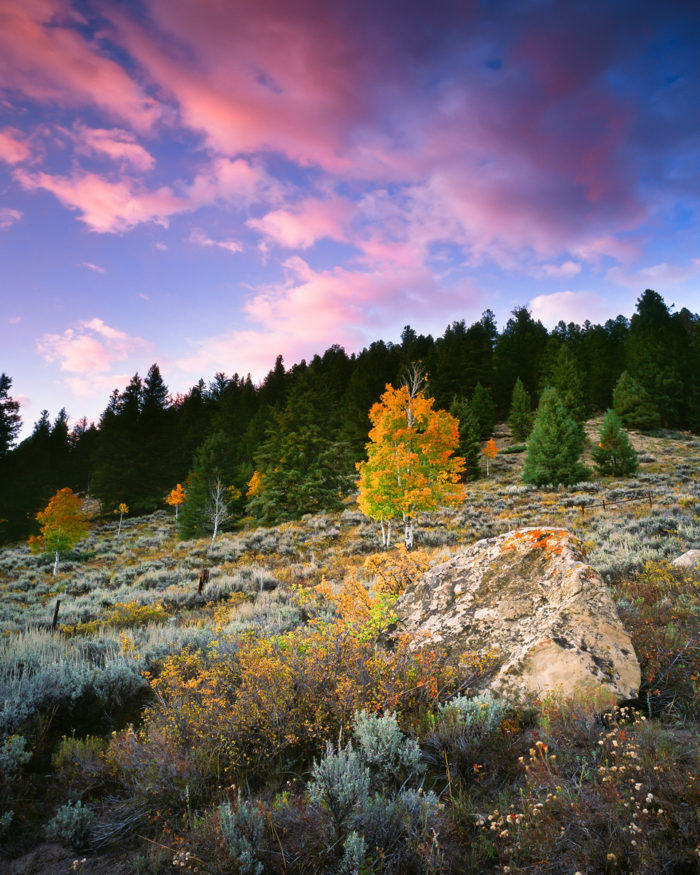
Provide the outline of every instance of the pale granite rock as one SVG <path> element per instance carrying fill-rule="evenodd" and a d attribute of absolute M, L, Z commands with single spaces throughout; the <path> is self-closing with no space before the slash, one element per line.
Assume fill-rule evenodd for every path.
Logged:
<path fill-rule="evenodd" d="M 610 592 L 596 571 L 587 562 L 581 542 L 566 530 L 528 528 L 477 542 L 464 552 L 435 567 L 408 586 L 396 604 L 398 633 L 410 633 L 414 647 L 439 644 L 447 647 L 450 657 L 459 663 L 461 654 L 498 650 L 502 666 L 489 684 L 493 692 L 514 700 L 533 694 L 561 693 L 565 695 L 605 696 L 618 701 L 636 697 L 642 677 L 631 641 L 620 622 Z"/>
<path fill-rule="evenodd" d="M 680 556 L 673 560 L 672 564 L 677 567 L 684 568 L 692 568 L 700 565 L 700 550 L 694 549 L 686 552 Z"/>

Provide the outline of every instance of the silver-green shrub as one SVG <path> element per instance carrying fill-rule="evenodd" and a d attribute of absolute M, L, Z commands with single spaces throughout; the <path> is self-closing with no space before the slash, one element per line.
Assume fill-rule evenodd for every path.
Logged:
<path fill-rule="evenodd" d="M 416 741 L 404 735 L 398 725 L 395 713 L 386 712 L 381 716 L 369 714 L 364 710 L 355 714 L 353 729 L 354 735 L 359 747 L 359 754 L 365 765 L 369 767 L 374 786 L 380 789 L 386 789 L 416 778 L 425 770 L 425 766 L 421 761 L 421 749 Z"/>
<path fill-rule="evenodd" d="M 48 839 L 56 839 L 71 845 L 78 850 L 89 846 L 90 832 L 96 820 L 94 812 L 80 801 L 61 806 L 54 817 L 47 826 L 46 830 Z"/>
<path fill-rule="evenodd" d="M 328 742 L 325 757 L 313 764 L 312 779 L 308 787 L 310 799 L 330 815 L 336 836 L 338 840 L 348 833 L 350 825 L 357 810 L 367 800 L 370 786 L 370 773 L 359 754 L 353 749 L 351 743 L 336 753 L 332 745 Z"/>
<path fill-rule="evenodd" d="M 218 811 L 222 835 L 229 853 L 236 862 L 242 875 L 262 875 L 264 867 L 259 858 L 264 836 L 264 823 L 262 814 L 251 802 L 243 800 L 239 792 L 238 804 L 234 807 L 229 802 L 218 806 Z"/>
<path fill-rule="evenodd" d="M 476 730 L 485 735 L 494 731 L 499 728 L 505 716 L 507 709 L 506 704 L 487 691 L 479 695 L 471 697 L 460 695 L 439 706 L 438 713 L 440 718 L 454 718 L 463 728 Z"/>

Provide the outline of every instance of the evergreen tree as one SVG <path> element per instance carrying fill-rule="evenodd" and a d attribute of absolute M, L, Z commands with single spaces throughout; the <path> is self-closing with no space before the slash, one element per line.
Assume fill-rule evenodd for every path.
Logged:
<path fill-rule="evenodd" d="M 265 524 L 300 518 L 304 514 L 339 509 L 351 483 L 351 461 L 348 447 L 335 437 L 338 433 L 338 423 L 333 423 L 333 408 L 326 399 L 301 384 L 292 391 L 283 411 L 275 413 L 266 431 L 265 439 L 254 454 L 255 470 L 258 476 L 259 488 L 248 497 L 247 512 Z"/>
<path fill-rule="evenodd" d="M 637 454 L 622 426 L 622 422 L 614 410 L 609 409 L 606 413 L 599 432 L 599 439 L 597 445 L 593 447 L 591 454 L 597 470 L 603 475 L 626 476 L 636 472 L 638 468 Z"/>
<path fill-rule="evenodd" d="M 495 380 L 496 399 L 500 409 L 505 410 L 516 378 L 520 377 L 529 392 L 534 392 L 540 384 L 541 368 L 547 340 L 547 330 L 540 321 L 535 321 L 525 307 L 517 307 L 513 312 L 503 332 L 497 339 L 494 354 L 494 362 L 496 367 Z"/>
<path fill-rule="evenodd" d="M 658 411 L 646 389 L 625 370 L 621 375 L 613 391 L 613 408 L 625 427 L 643 430 L 652 430 L 660 426 L 660 417 Z"/>
<path fill-rule="evenodd" d="M 470 407 L 478 425 L 479 440 L 486 440 L 492 435 L 495 423 L 495 408 L 490 391 L 479 383 L 476 384 L 470 403 Z"/>
<path fill-rule="evenodd" d="M 533 415 L 530 397 L 522 382 L 519 377 L 514 385 L 511 403 L 509 419 L 508 421 L 510 426 L 513 438 L 517 442 L 522 442 L 526 440 L 532 430 L 533 422 Z"/>
<path fill-rule="evenodd" d="M 170 417 L 170 406 L 167 387 L 164 382 L 158 365 L 154 363 L 149 370 L 142 386 L 138 424 L 138 446 L 137 455 L 134 461 L 137 466 L 139 479 L 137 502 L 133 507 L 148 510 L 158 506 L 163 499 L 171 481 L 171 435 L 175 421 Z"/>
<path fill-rule="evenodd" d="M 586 400 L 578 362 L 567 345 L 562 345 L 555 356 L 551 369 L 545 384 L 556 389 L 562 402 L 567 409 L 571 417 L 578 423 L 582 423 L 586 417 Z"/>
<path fill-rule="evenodd" d="M 478 423 L 467 398 L 453 398 L 449 413 L 459 421 L 459 443 L 456 455 L 464 459 L 465 464 L 463 475 L 466 480 L 477 480 L 481 475 L 481 470 L 479 462 L 480 456 L 480 448 Z"/>
<path fill-rule="evenodd" d="M 630 333 L 626 351 L 627 368 L 632 376 L 642 384 L 648 393 L 665 427 L 674 427 L 687 423 L 687 409 L 686 400 L 690 393 L 689 376 L 685 371 L 685 362 L 689 361 L 690 339 L 680 314 L 672 315 L 662 297 L 655 291 L 647 289 L 637 302 L 637 311 L 632 317 L 630 324 Z"/>
<path fill-rule="evenodd" d="M 536 415 L 534 425 L 527 444 L 527 455 L 522 474 L 523 481 L 539 486 L 548 485 L 571 485 L 586 478 L 589 472 L 580 462 L 580 457 L 583 450 L 583 435 L 579 424 L 572 419 L 555 389 L 548 386 L 542 394 Z"/>
<path fill-rule="evenodd" d="M 12 379 L 3 372 L 0 376 L 0 461 L 6 457 L 10 451 L 21 426 L 21 418 L 19 412 L 19 403 L 8 394 L 12 384 Z"/>
<path fill-rule="evenodd" d="M 196 453 L 192 469 L 187 478 L 185 485 L 185 499 L 178 516 L 178 533 L 181 538 L 199 538 L 211 533 L 238 508 L 237 502 L 242 493 L 234 486 L 235 473 L 235 454 L 230 439 L 225 433 L 220 431 L 209 436 Z"/>

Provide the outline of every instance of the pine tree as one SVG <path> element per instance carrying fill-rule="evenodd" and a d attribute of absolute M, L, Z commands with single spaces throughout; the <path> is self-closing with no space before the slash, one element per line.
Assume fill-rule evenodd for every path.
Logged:
<path fill-rule="evenodd" d="M 534 419 L 532 410 L 530 397 L 519 377 L 518 377 L 514 386 L 512 396 L 509 419 L 508 421 L 512 434 L 514 440 L 519 443 L 525 441 L 529 435 L 532 429 Z"/>
<path fill-rule="evenodd" d="M 8 394 L 12 384 L 12 379 L 3 372 L 0 376 L 0 460 L 6 457 L 12 447 L 21 426 L 21 418 L 19 412 L 19 403 Z"/>
<path fill-rule="evenodd" d="M 522 474 L 523 481 L 539 486 L 564 484 L 569 486 L 586 478 L 589 472 L 579 461 L 583 448 L 583 438 L 580 425 L 572 419 L 555 389 L 548 386 L 542 394 L 536 415 L 534 425 L 527 444 L 527 455 Z"/>
<path fill-rule="evenodd" d="M 171 481 L 171 454 L 170 450 L 172 426 L 168 389 L 164 382 L 158 365 L 154 363 L 150 368 L 144 381 L 141 393 L 138 426 L 138 453 L 134 461 L 137 466 L 139 476 L 137 509 L 147 510 L 158 506 Z"/>
<path fill-rule="evenodd" d="M 545 384 L 556 389 L 562 402 L 567 409 L 570 415 L 576 422 L 581 423 L 585 420 L 587 411 L 584 389 L 580 371 L 580 367 L 573 354 L 567 345 L 562 345 L 556 356 Z"/>
<path fill-rule="evenodd" d="M 489 389 L 484 387 L 481 383 L 477 383 L 470 402 L 470 406 L 478 425 L 479 435 L 480 440 L 487 440 L 493 432 L 495 421 L 495 407 Z"/>
<path fill-rule="evenodd" d="M 453 398 L 449 413 L 459 421 L 459 440 L 457 455 L 464 459 L 464 479 L 472 481 L 478 479 L 481 475 L 480 460 L 480 445 L 478 424 L 467 398 Z"/>
<path fill-rule="evenodd" d="M 628 476 L 638 470 L 637 454 L 622 426 L 622 422 L 614 410 L 609 409 L 606 413 L 599 432 L 599 439 L 597 445 L 593 447 L 591 454 L 597 470 L 603 475 Z"/>
<path fill-rule="evenodd" d="M 623 371 L 613 391 L 613 408 L 625 427 L 643 430 L 652 430 L 660 426 L 660 417 L 657 409 L 647 391 L 628 371 Z"/>
<path fill-rule="evenodd" d="M 240 491 L 235 487 L 234 480 L 236 476 L 234 454 L 234 450 L 228 437 L 224 432 L 217 432 L 207 438 L 196 453 L 192 469 L 187 478 L 185 488 L 186 499 L 179 514 L 178 525 L 178 533 L 181 538 L 198 538 L 214 532 L 214 538 L 222 522 L 230 517 L 237 508 L 237 501 L 240 497 Z"/>
<path fill-rule="evenodd" d="M 293 389 L 283 410 L 275 412 L 266 430 L 264 439 L 254 454 L 255 470 L 260 474 L 260 488 L 248 499 L 247 512 L 265 525 L 297 518 L 307 513 L 315 513 L 340 509 L 351 484 L 351 462 L 347 445 L 335 437 L 339 429 L 330 398 L 303 381 Z"/>

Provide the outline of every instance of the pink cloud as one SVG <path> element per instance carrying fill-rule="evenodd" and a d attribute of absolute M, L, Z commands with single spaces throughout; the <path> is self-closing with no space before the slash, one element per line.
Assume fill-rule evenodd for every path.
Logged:
<path fill-rule="evenodd" d="M 343 199 L 324 200 L 308 198 L 296 207 L 272 211 L 259 219 L 249 219 L 246 224 L 283 247 L 295 249 L 305 249 L 311 247 L 317 240 L 327 237 L 342 241 L 348 239 L 346 226 L 354 210 L 353 203 Z"/>
<path fill-rule="evenodd" d="M 89 262 L 82 262 L 77 266 L 84 267 L 89 270 L 100 274 L 104 274 L 107 270 L 103 267 Z"/>
<path fill-rule="evenodd" d="M 639 290 L 646 288 L 658 288 L 662 289 L 668 286 L 676 285 L 700 276 L 700 258 L 693 258 L 685 265 L 669 263 L 662 263 L 631 272 L 627 272 L 618 266 L 607 270 L 606 278 L 617 285 Z"/>
<path fill-rule="evenodd" d="M 251 326 L 190 342 L 194 352 L 174 363 L 181 371 L 194 375 L 209 370 L 237 370 L 260 378 L 269 370 L 277 354 L 283 354 L 288 364 L 313 355 L 332 339 L 351 350 L 356 350 L 379 334 L 398 334 L 408 319 L 420 319 L 423 325 L 439 324 L 442 330 L 448 314 L 458 303 L 464 312 L 470 310 L 481 295 L 467 282 L 454 289 L 439 289 L 431 272 L 421 266 L 405 268 L 389 261 L 371 271 L 341 269 L 316 271 L 298 256 L 291 256 L 284 264 L 287 274 L 286 282 L 259 290 L 249 298 L 244 309 Z"/>
<path fill-rule="evenodd" d="M 79 212 L 79 218 L 95 232 L 124 232 L 141 223 L 150 222 L 166 227 L 170 216 L 191 208 L 188 199 L 176 196 L 168 186 L 152 191 L 145 190 L 131 179 L 124 178 L 114 183 L 93 173 L 77 172 L 71 176 L 50 175 L 44 172 L 35 173 L 17 172 L 16 179 L 28 190 L 43 189 L 52 193 L 67 207 Z"/>
<path fill-rule="evenodd" d="M 82 125 L 77 127 L 74 135 L 78 150 L 105 155 L 123 164 L 130 165 L 137 170 L 148 171 L 153 167 L 155 162 L 153 156 L 143 147 L 135 141 L 134 135 L 127 131 L 120 129 L 93 129 Z"/>
<path fill-rule="evenodd" d="M 13 128 L 6 128 L 0 132 L 0 160 L 4 161 L 9 164 L 19 163 L 26 160 L 30 157 L 31 151 L 28 145 L 21 137 L 21 132 Z"/>
<path fill-rule="evenodd" d="M 90 172 L 76 171 L 69 176 L 53 175 L 43 172 L 32 173 L 19 169 L 14 174 L 17 181 L 28 190 L 42 189 L 51 192 L 68 208 L 79 212 L 79 217 L 92 231 L 118 233 L 127 231 L 142 223 L 153 223 L 166 227 L 171 216 L 219 202 L 235 204 L 239 207 L 261 200 L 268 202 L 279 197 L 281 186 L 271 179 L 264 170 L 241 159 L 235 161 L 221 157 L 206 165 L 195 177 L 191 184 L 180 184 L 181 193 L 177 194 L 167 185 L 151 191 L 129 176 L 122 175 L 113 180 Z"/>
<path fill-rule="evenodd" d="M 204 233 L 198 230 L 193 230 L 188 238 L 190 242 L 203 247 L 217 247 L 222 248 L 232 253 L 237 253 L 243 251 L 243 246 L 235 240 L 214 240 L 205 235 Z"/>
<path fill-rule="evenodd" d="M 37 344 L 37 349 L 48 363 L 58 363 L 61 371 L 73 375 L 81 375 L 72 379 L 91 381 L 94 373 L 102 373 L 110 369 L 115 362 L 126 359 L 134 353 L 149 349 L 149 344 L 141 338 L 131 336 L 121 330 L 111 327 L 98 317 L 80 322 L 74 327 L 68 328 L 61 334 L 48 333 L 42 336 Z M 87 377 L 85 372 L 90 372 L 91 376 Z"/>
<path fill-rule="evenodd" d="M 156 103 L 129 76 L 119 64 L 102 54 L 99 39 L 87 39 L 75 26 L 84 23 L 68 2 L 61 0 L 23 0 L 23 3 L 3 3 L 2 24 L 0 31 L 0 82 L 5 93 L 19 92 L 26 98 L 42 101 L 53 101 L 63 106 L 93 105 L 111 115 L 127 120 L 135 128 L 146 129 L 152 126 L 160 111 Z"/>
<path fill-rule="evenodd" d="M 4 230 L 10 227 L 22 218 L 23 213 L 19 210 L 6 207 L 0 207 L 0 229 Z"/>
<path fill-rule="evenodd" d="M 602 322 L 617 315 L 613 311 L 615 305 L 595 293 L 583 291 L 581 292 L 565 291 L 546 295 L 540 295 L 532 299 L 529 305 L 533 318 L 540 321 L 547 327 L 551 329 L 560 321 L 582 324 L 586 320 L 593 322 Z"/>

